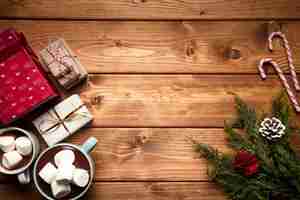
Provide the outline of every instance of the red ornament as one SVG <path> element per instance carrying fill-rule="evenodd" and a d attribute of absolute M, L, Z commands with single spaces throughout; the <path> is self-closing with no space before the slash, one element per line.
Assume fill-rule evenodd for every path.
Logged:
<path fill-rule="evenodd" d="M 259 166 L 258 161 L 255 155 L 243 150 L 240 150 L 235 157 L 234 161 L 233 162 L 234 168 L 238 170 L 242 170 L 245 176 L 250 176 L 256 173 L 257 173 Z"/>

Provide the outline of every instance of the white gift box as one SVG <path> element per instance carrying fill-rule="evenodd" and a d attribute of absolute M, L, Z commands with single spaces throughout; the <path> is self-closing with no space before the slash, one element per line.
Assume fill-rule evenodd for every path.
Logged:
<path fill-rule="evenodd" d="M 71 96 L 55 106 L 47 112 L 43 114 L 34 120 L 33 123 L 48 145 L 48 146 L 52 146 L 57 143 L 65 139 L 69 136 L 73 134 L 81 128 L 92 121 L 93 117 L 78 95 L 73 95 Z"/>

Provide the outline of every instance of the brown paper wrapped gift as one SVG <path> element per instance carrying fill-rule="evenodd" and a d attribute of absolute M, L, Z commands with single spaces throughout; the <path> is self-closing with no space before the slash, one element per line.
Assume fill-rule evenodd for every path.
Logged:
<path fill-rule="evenodd" d="M 43 49 L 40 53 L 42 62 L 44 65 L 47 71 L 51 73 L 61 86 L 62 86 L 66 89 L 69 89 L 74 86 L 87 77 L 88 74 L 84 67 L 81 64 L 78 59 L 71 50 L 63 39 L 59 39 L 50 43 L 47 48 Z"/>

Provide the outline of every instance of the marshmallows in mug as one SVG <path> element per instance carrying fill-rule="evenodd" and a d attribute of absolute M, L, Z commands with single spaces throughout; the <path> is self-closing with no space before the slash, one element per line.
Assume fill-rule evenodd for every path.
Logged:
<path fill-rule="evenodd" d="M 58 168 L 58 172 L 56 176 L 56 180 L 59 184 L 60 183 L 66 184 L 71 183 L 71 182 L 73 178 L 73 171 L 75 170 L 75 166 L 72 164 L 67 164 L 63 166 L 61 166 Z"/>
<path fill-rule="evenodd" d="M 59 167 L 73 164 L 75 160 L 75 155 L 73 151 L 71 150 L 63 150 L 59 152 L 55 155 L 54 160 L 57 167 Z"/>
<path fill-rule="evenodd" d="M 71 150 L 62 150 L 57 153 L 54 157 L 55 166 L 50 162 L 45 165 L 39 173 L 39 175 L 46 183 L 50 184 L 53 196 L 58 199 L 65 197 L 71 193 L 71 183 L 79 187 L 86 187 L 89 182 L 90 177 L 88 170 L 76 168 L 73 164 L 75 160 L 75 153 Z"/>
<path fill-rule="evenodd" d="M 54 197 L 58 199 L 65 197 L 71 193 L 71 186 L 68 184 L 58 183 L 57 181 L 53 181 L 51 184 L 51 189 Z"/>
<path fill-rule="evenodd" d="M 39 175 L 46 183 L 50 184 L 55 180 L 57 173 L 58 170 L 57 169 L 53 164 L 49 163 L 48 163 L 40 170 Z"/>
<path fill-rule="evenodd" d="M 23 160 L 23 156 L 27 156 L 31 154 L 32 152 L 32 147 L 33 149 L 32 143 L 28 137 L 23 136 L 16 139 L 12 136 L 0 136 L 0 148 L 4 153 L 2 159 L 2 164 L 5 168 L 9 169 L 13 169 L 16 166 Z"/>
<path fill-rule="evenodd" d="M 8 152 L 3 154 L 2 163 L 5 168 L 10 169 L 14 168 L 17 165 L 21 162 L 23 158 L 22 157 L 17 151 L 10 151 L 12 152 Z"/>
<path fill-rule="evenodd" d="M 89 180 L 89 174 L 87 170 L 76 168 L 73 172 L 73 180 L 72 178 L 73 184 L 74 184 L 79 187 L 84 187 L 88 184 Z"/>
<path fill-rule="evenodd" d="M 0 149 L 4 152 L 6 153 L 14 150 L 15 148 L 15 138 L 12 136 L 1 136 L 0 139 Z"/>
<path fill-rule="evenodd" d="M 16 149 L 21 155 L 26 156 L 30 155 L 32 152 L 32 144 L 29 138 L 24 136 L 22 137 L 18 137 L 15 142 L 16 146 Z"/>

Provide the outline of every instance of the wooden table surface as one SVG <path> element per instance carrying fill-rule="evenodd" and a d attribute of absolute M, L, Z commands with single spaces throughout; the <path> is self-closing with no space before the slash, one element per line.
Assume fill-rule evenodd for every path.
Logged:
<path fill-rule="evenodd" d="M 184 200 L 226 200 L 222 190 L 209 181 L 206 174 L 207 164 L 205 160 L 198 158 L 187 138 L 191 137 L 225 151 L 229 151 L 222 128 L 225 120 L 234 118 L 234 107 L 231 92 L 236 93 L 253 105 L 267 109 L 272 97 L 280 91 L 282 87 L 279 80 L 272 70 L 266 81 L 261 81 L 257 71 L 257 63 L 261 57 L 273 57 L 287 72 L 287 59 L 279 41 L 275 41 L 277 50 L 272 54 L 268 52 L 266 43 L 269 31 L 280 30 L 286 34 L 293 50 L 297 71 L 300 72 L 300 1 L 296 0 L 117 0 L 0 0 L 0 28 L 14 27 L 25 33 L 33 48 L 38 51 L 56 38 L 63 37 L 68 43 L 90 73 L 90 81 L 77 91 L 89 106 L 95 117 L 94 122 L 87 128 L 77 133 L 66 141 L 79 144 L 91 135 L 99 138 L 99 143 L 92 155 L 96 162 L 96 173 L 95 182 L 85 199 L 122 200 L 165 200 L 169 199 Z M 9 200 L 34 199 L 42 199 L 32 185 L 21 187 L 9 178 L 4 177 L 0 183 L 0 198 Z M 276 19 L 276 23 L 268 22 Z"/>

